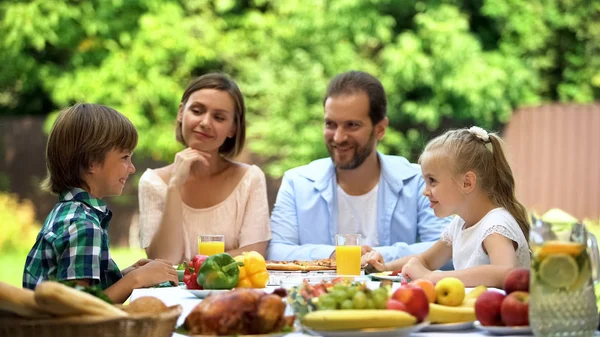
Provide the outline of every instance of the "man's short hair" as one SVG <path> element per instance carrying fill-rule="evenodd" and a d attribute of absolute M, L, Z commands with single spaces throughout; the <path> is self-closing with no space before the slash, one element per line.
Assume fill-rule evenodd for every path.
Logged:
<path fill-rule="evenodd" d="M 350 71 L 338 75 L 329 83 L 326 94 L 323 101 L 323 106 L 329 97 L 333 97 L 343 95 L 357 94 L 361 91 L 365 93 L 369 99 L 369 116 L 373 125 L 377 124 L 386 117 L 387 105 L 387 101 L 384 88 L 380 81 L 373 76 L 365 72 L 359 71 Z"/>
<path fill-rule="evenodd" d="M 42 182 L 42 188 L 56 194 L 60 194 L 76 187 L 90 190 L 84 179 L 84 175 L 93 163 L 103 163 L 107 153 L 114 149 L 122 151 L 133 151 L 137 144 L 138 136 L 136 129 L 129 119 L 114 109 L 98 104 L 77 104 L 71 107 L 61 111 L 54 123 L 47 142 L 46 155 L 47 178 Z"/>

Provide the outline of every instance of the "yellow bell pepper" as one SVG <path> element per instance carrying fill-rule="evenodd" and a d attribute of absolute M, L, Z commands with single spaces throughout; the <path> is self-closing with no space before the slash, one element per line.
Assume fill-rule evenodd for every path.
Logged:
<path fill-rule="evenodd" d="M 245 252 L 241 255 L 235 257 L 236 261 L 245 263 L 244 265 L 239 267 L 240 271 L 239 275 L 239 279 L 236 287 L 245 288 L 265 288 L 269 279 L 269 274 L 266 268 L 266 262 L 263 256 L 259 253 L 255 251 L 251 251 L 249 252 Z"/>

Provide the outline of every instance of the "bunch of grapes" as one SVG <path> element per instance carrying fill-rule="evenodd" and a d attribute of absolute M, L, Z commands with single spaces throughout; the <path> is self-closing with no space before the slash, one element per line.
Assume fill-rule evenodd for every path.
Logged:
<path fill-rule="evenodd" d="M 364 309 L 386 309 L 386 304 L 389 297 L 389 292 L 387 287 L 381 287 L 374 290 L 369 289 L 363 284 L 354 284 L 350 285 L 336 284 L 333 288 L 329 289 L 328 292 L 319 296 L 316 302 L 318 310 L 331 310 Z"/>

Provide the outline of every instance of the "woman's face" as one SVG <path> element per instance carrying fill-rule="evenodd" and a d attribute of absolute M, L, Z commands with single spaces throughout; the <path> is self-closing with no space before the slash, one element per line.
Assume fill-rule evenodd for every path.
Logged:
<path fill-rule="evenodd" d="M 235 120 L 235 107 L 234 102 L 228 92 L 215 89 L 202 89 L 192 93 L 185 104 L 180 107 L 177 119 L 182 123 L 182 135 L 185 142 L 189 147 L 200 151 L 215 152 L 220 148 L 227 138 L 234 137 L 236 133 Z"/>

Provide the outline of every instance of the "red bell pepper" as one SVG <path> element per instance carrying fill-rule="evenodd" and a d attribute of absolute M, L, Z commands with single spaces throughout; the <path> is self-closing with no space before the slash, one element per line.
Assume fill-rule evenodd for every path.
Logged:
<path fill-rule="evenodd" d="M 199 254 L 194 256 L 190 262 L 185 264 L 184 279 L 183 281 L 188 289 L 202 289 L 204 288 L 197 283 L 197 274 L 205 260 L 209 257 L 208 256 Z"/>

